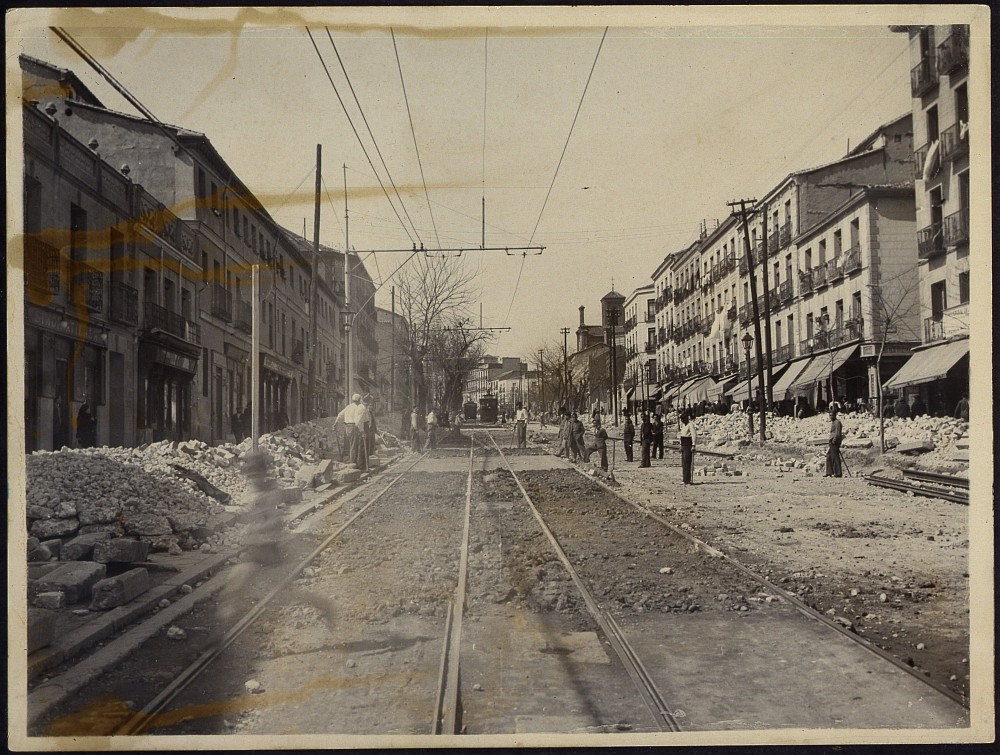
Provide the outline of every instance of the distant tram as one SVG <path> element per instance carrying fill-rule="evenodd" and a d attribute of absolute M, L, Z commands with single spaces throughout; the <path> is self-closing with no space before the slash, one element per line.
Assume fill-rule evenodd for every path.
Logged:
<path fill-rule="evenodd" d="M 479 421 L 483 423 L 495 423 L 498 418 L 498 400 L 495 395 L 487 394 L 480 397 L 479 408 Z"/>
<path fill-rule="evenodd" d="M 463 405 L 463 411 L 465 420 L 470 421 L 475 421 L 477 418 L 477 413 L 478 407 L 476 403 L 470 400 Z"/>

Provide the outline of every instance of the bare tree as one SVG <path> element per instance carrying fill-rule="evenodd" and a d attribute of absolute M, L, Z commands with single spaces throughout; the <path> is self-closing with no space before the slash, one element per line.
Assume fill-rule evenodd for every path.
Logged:
<path fill-rule="evenodd" d="M 886 452 L 881 368 L 882 358 L 888 343 L 895 341 L 920 341 L 919 326 L 920 303 L 917 294 L 918 279 L 915 274 L 891 279 L 879 286 L 872 286 L 872 308 L 871 337 L 878 346 L 875 362 L 875 374 L 877 386 L 877 408 L 879 424 L 879 448 L 882 453 Z"/>
<path fill-rule="evenodd" d="M 440 398 L 443 408 L 449 411 L 461 411 L 463 389 L 469 376 L 476 367 L 484 353 L 484 344 L 488 337 L 481 331 L 468 330 L 464 321 L 459 320 L 453 324 L 431 331 L 427 352 L 430 361 L 440 379 Z"/>
<path fill-rule="evenodd" d="M 457 365 L 465 365 L 471 356 L 469 349 L 483 339 L 474 339 L 471 343 L 456 332 L 455 338 L 441 336 L 447 328 L 458 331 L 469 319 L 473 303 L 478 299 L 479 291 L 473 274 L 465 268 L 457 258 L 420 256 L 401 272 L 397 286 L 399 311 L 407 321 L 407 328 L 402 337 L 402 348 L 411 366 L 411 395 L 414 402 L 424 412 L 431 397 L 427 369 L 438 369 L 442 380 L 439 388 L 446 393 L 449 380 L 454 384 Z M 447 371 L 439 371 L 445 363 L 453 365 Z M 447 353 L 448 348 L 456 349 L 455 353 Z"/>
<path fill-rule="evenodd" d="M 564 363 L 562 343 L 551 342 L 535 349 L 535 353 L 541 352 L 540 369 L 540 384 L 543 388 L 547 411 L 553 411 L 560 406 L 577 406 L 580 382 L 586 378 L 568 358 Z"/>

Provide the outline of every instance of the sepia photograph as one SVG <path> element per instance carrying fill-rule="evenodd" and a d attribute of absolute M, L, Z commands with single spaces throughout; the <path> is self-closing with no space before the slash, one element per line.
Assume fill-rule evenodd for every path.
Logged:
<path fill-rule="evenodd" d="M 928 743 L 992 742 L 995 728 L 990 8 L 945 5 L 791 6 L 24 8 L 7 11 L 8 745 L 12 750 L 90 750 Z"/>

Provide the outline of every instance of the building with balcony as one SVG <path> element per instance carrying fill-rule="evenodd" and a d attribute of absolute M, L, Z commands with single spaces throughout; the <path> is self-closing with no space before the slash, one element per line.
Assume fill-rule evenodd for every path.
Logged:
<path fill-rule="evenodd" d="M 625 324 L 623 329 L 624 343 L 624 376 L 621 384 L 623 392 L 621 407 L 630 413 L 650 409 L 660 398 L 657 369 L 657 350 L 659 342 L 656 319 L 657 315 L 657 302 L 654 285 L 650 283 L 634 290 L 625 298 L 624 307 Z"/>
<path fill-rule="evenodd" d="M 111 395 L 125 396 L 124 409 L 104 404 L 99 390 L 82 387 L 60 407 L 40 406 L 32 426 L 49 427 L 52 415 L 73 414 L 85 394 L 97 396 L 99 440 L 118 445 L 146 440 L 196 438 L 210 442 L 233 439 L 231 417 L 250 402 L 251 276 L 255 265 L 260 286 L 261 370 L 261 426 L 265 429 L 335 410 L 329 391 L 317 391 L 315 406 L 308 406 L 310 369 L 315 366 L 316 385 L 328 378 L 338 359 L 336 334 L 342 322 L 331 283 L 333 260 L 317 271 L 329 280 L 317 283 L 320 358 L 313 362 L 309 303 L 313 280 L 312 258 L 301 241 L 280 227 L 203 134 L 109 110 L 66 70 L 22 55 L 25 102 L 25 229 L 33 247 L 26 263 L 44 276 L 32 275 L 32 290 L 50 304 L 42 289 L 58 285 L 64 303 L 57 322 L 75 333 L 71 340 L 88 341 L 88 330 L 69 321 L 77 309 L 102 315 L 88 315 L 109 355 L 87 356 L 86 382 L 106 373 Z M 354 302 L 366 302 L 359 316 L 359 369 L 373 371 L 375 352 L 373 285 L 360 263 L 352 268 Z M 66 421 L 60 420 L 58 431 L 51 431 L 33 447 L 45 447 L 67 439 Z M 126 343 L 126 332 L 137 343 L 132 355 Z"/>
<path fill-rule="evenodd" d="M 954 407 L 961 395 L 968 391 L 968 356 L 970 272 L 969 94 L 968 73 L 971 38 L 968 25 L 940 25 L 936 26 L 895 26 L 892 31 L 908 34 L 911 71 L 912 112 L 915 150 L 914 171 L 916 197 L 919 295 L 922 316 L 921 345 L 902 371 L 886 383 L 887 390 L 921 395 L 931 411 Z"/>

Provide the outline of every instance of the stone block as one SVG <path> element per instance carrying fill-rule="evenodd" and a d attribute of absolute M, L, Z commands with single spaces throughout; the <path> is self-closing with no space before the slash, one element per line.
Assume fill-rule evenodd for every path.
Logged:
<path fill-rule="evenodd" d="M 128 538 L 113 538 L 94 544 L 93 561 L 101 563 L 128 563 L 141 562 L 147 559 L 150 545 L 146 542 Z"/>
<path fill-rule="evenodd" d="M 166 516 L 145 512 L 124 512 L 124 525 L 126 533 L 134 535 L 156 536 L 161 535 L 170 535 L 173 531 L 169 521 Z"/>
<path fill-rule="evenodd" d="M 306 487 L 313 487 L 317 474 L 317 465 L 309 464 L 304 464 L 294 473 L 294 479 L 298 482 L 304 483 Z"/>
<path fill-rule="evenodd" d="M 334 461 L 327 459 L 319 462 L 316 467 L 319 476 L 323 483 L 328 483 L 332 481 L 334 472 Z"/>
<path fill-rule="evenodd" d="M 895 449 L 901 453 L 923 453 L 934 450 L 935 446 L 933 442 L 928 440 L 923 440 L 901 444 Z"/>
<path fill-rule="evenodd" d="M 55 637 L 56 627 L 56 614 L 50 611 L 39 608 L 28 608 L 27 636 L 28 654 L 51 645 Z"/>
<path fill-rule="evenodd" d="M 61 564 L 53 562 L 49 563 L 43 563 L 29 564 L 27 576 L 29 581 L 37 580 L 54 571 L 62 566 Z"/>
<path fill-rule="evenodd" d="M 963 462 L 970 462 L 969 453 L 970 453 L 968 449 L 959 449 L 953 451 L 950 457 L 950 461 Z"/>
<path fill-rule="evenodd" d="M 96 543 L 110 539 L 112 533 L 105 531 L 98 531 L 80 535 L 66 542 L 61 549 L 60 559 L 64 561 L 73 561 L 90 560 L 92 557 Z"/>
<path fill-rule="evenodd" d="M 148 571 L 143 568 L 136 568 L 117 576 L 101 580 L 93 585 L 92 592 L 91 610 L 105 610 L 126 604 L 148 590 L 151 585 Z"/>
<path fill-rule="evenodd" d="M 53 610 L 61 609 L 65 607 L 65 594 L 60 591 L 54 591 L 52 592 L 46 592 L 37 594 L 33 601 L 33 605 L 38 608 Z"/>
<path fill-rule="evenodd" d="M 368 462 L 369 468 L 376 469 L 382 466 L 382 459 L 378 455 L 374 455 L 369 457 Z M 593 450 L 592 453 L 596 453 L 596 449 Z"/>
<path fill-rule="evenodd" d="M 361 476 L 361 471 L 354 469 L 348 469 L 337 473 L 335 476 L 335 481 L 339 484 L 347 484 L 358 481 Z"/>
<path fill-rule="evenodd" d="M 842 445 L 843 448 L 852 449 L 862 449 L 871 448 L 873 444 L 871 440 L 866 438 L 853 438 L 849 439 L 845 439 Z"/>
<path fill-rule="evenodd" d="M 79 520 L 75 517 L 72 518 L 37 520 L 32 523 L 30 530 L 30 534 L 42 540 L 54 538 L 68 537 L 74 535 L 77 531 L 79 527 Z"/>
<path fill-rule="evenodd" d="M 67 605 L 76 603 L 89 597 L 93 585 L 106 576 L 106 568 L 104 564 L 82 561 L 63 563 L 56 569 L 34 582 L 34 594 L 53 591 L 61 591 L 65 593 Z M 33 584 L 29 583 L 29 593 Z"/>
<path fill-rule="evenodd" d="M 41 543 L 42 546 L 48 549 L 52 557 L 59 558 L 63 545 L 63 541 L 59 539 L 51 539 L 53 540 L 48 540 Z"/>

